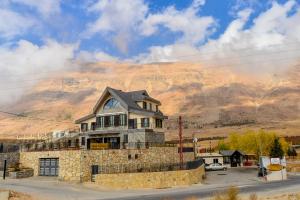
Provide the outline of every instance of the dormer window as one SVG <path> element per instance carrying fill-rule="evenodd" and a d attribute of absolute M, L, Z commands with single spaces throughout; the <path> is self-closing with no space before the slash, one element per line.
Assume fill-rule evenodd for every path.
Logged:
<path fill-rule="evenodd" d="M 110 98 L 109 101 L 108 99 L 104 105 L 103 110 L 111 109 L 120 107 L 120 105 L 119 101 L 118 101 L 114 98 Z"/>
<path fill-rule="evenodd" d="M 143 109 L 147 109 L 147 102 L 143 102 Z"/>

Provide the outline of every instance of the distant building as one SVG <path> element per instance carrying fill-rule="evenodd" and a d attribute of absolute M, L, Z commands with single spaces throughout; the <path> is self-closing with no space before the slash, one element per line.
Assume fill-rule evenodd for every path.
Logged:
<path fill-rule="evenodd" d="M 228 165 L 232 167 L 236 167 L 241 166 L 243 165 L 243 161 L 246 154 L 243 152 L 239 150 L 221 150 L 220 153 L 223 156 L 224 160 L 224 164 Z"/>
<path fill-rule="evenodd" d="M 124 148 L 142 148 L 151 143 L 164 143 L 165 139 L 163 126 L 164 119 L 166 118 L 159 108 L 161 105 L 160 101 L 150 97 L 147 91 L 143 90 L 127 92 L 107 87 L 97 102 L 92 111 L 92 113 L 77 120 L 74 122 L 80 126 L 80 144 L 82 148 L 90 149 L 113 148 L 117 149 Z"/>
<path fill-rule="evenodd" d="M 198 153 L 198 157 L 202 158 L 205 164 L 219 163 L 223 164 L 223 156 L 221 154 L 217 153 Z"/>

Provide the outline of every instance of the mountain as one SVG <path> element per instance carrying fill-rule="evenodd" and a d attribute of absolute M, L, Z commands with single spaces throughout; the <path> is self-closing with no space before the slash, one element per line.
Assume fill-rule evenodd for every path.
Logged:
<path fill-rule="evenodd" d="M 27 134 L 41 134 L 55 130 L 74 128 L 74 120 L 89 113 L 104 89 L 108 86 L 126 91 L 145 89 L 154 97 L 162 102 L 162 111 L 169 116 L 167 123 L 167 137 L 171 139 L 177 137 L 177 117 L 182 114 L 184 121 L 184 133 L 186 137 L 195 134 L 200 137 L 213 136 L 223 136 L 233 131 L 240 131 L 248 129 L 266 129 L 276 131 L 283 135 L 300 135 L 300 68 L 297 66 L 279 74 L 261 76 L 257 74 L 248 74 L 236 71 L 232 68 L 211 67 L 209 68 L 196 63 L 156 63 L 146 64 L 112 63 L 81 63 L 77 68 L 56 74 L 51 74 L 45 79 L 40 81 L 16 101 L 8 105 L 2 106 L 5 110 L 16 113 L 21 113 L 30 117 L 23 117 L 0 115 L 0 136 L 5 137 Z"/>

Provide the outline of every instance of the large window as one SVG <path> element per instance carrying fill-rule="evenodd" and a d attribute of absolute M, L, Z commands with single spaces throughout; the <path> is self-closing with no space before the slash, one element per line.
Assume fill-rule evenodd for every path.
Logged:
<path fill-rule="evenodd" d="M 104 110 L 116 108 L 120 107 L 120 105 L 119 101 L 118 101 L 114 98 L 112 98 L 108 100 L 107 99 L 106 103 L 105 103 L 103 108 Z"/>
<path fill-rule="evenodd" d="M 110 127 L 126 126 L 127 124 L 127 115 L 125 114 L 122 114 L 118 115 L 114 115 L 104 116 L 100 116 L 96 118 L 96 126 L 97 128 Z"/>
<path fill-rule="evenodd" d="M 141 127 L 149 127 L 149 118 L 141 118 Z"/>
<path fill-rule="evenodd" d="M 136 129 L 137 127 L 137 119 L 129 119 L 129 129 Z"/>
<path fill-rule="evenodd" d="M 81 131 L 84 132 L 88 131 L 88 124 L 86 123 L 81 123 Z"/>
<path fill-rule="evenodd" d="M 143 109 L 147 109 L 147 102 L 143 102 Z"/>
<path fill-rule="evenodd" d="M 162 120 L 160 119 L 156 119 L 156 128 L 162 128 L 163 124 L 162 126 Z"/>

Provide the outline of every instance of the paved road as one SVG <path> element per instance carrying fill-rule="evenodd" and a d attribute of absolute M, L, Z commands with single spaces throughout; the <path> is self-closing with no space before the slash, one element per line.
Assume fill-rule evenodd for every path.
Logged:
<path fill-rule="evenodd" d="M 128 200 L 141 200 L 139 199 L 148 200 L 161 200 L 165 199 L 176 200 L 182 200 L 190 198 L 188 197 L 202 198 L 211 197 L 215 194 L 223 191 L 228 188 L 223 186 L 224 187 L 219 187 L 209 188 L 205 187 L 201 188 L 200 187 L 191 189 L 187 188 L 186 190 L 175 191 L 148 195 L 143 195 L 125 198 L 121 199 Z M 287 192 L 288 191 L 294 192 L 298 192 L 300 187 L 300 177 L 290 177 L 290 179 L 283 181 L 264 183 L 255 184 L 251 185 L 244 185 L 238 186 L 240 193 L 245 193 L 249 194 L 254 193 L 277 193 L 277 195 L 279 191 Z"/>
<path fill-rule="evenodd" d="M 14 180 L 15 179 L 0 180 L 0 189 L 9 189 L 30 194 L 34 196 L 39 200 L 52 200 L 56 199 L 63 200 L 91 200 L 114 199 L 137 200 L 143 199 L 148 200 L 158 200 L 163 199 L 178 200 L 182 200 L 189 197 L 198 197 L 202 199 L 204 197 L 210 197 L 217 192 L 224 191 L 230 184 L 226 183 L 216 184 L 205 184 L 203 185 L 199 184 L 188 187 L 163 189 L 133 190 L 119 190 L 119 191 L 99 189 L 100 188 L 90 185 L 72 184 L 61 182 L 47 178 L 44 179 L 39 177 L 40 178 L 34 178 Z M 300 185 L 300 176 L 291 176 L 288 180 L 281 182 L 264 183 L 259 181 L 245 182 L 241 182 L 233 185 L 237 185 L 242 193 L 262 193 L 264 194 L 270 192 L 271 194 L 276 193 L 277 195 L 280 191 L 289 192 L 299 191 Z"/>

